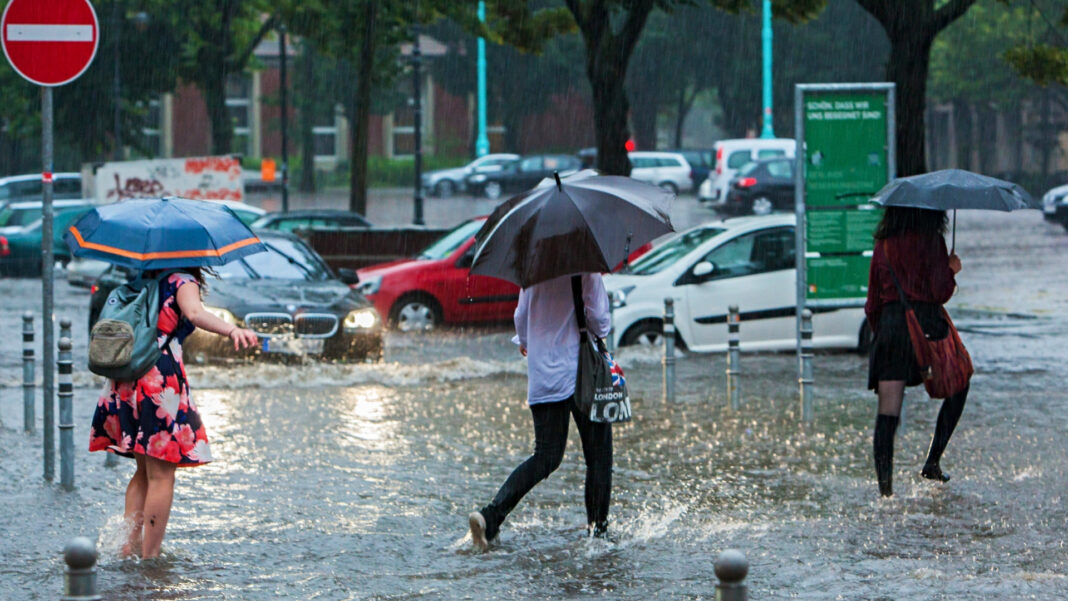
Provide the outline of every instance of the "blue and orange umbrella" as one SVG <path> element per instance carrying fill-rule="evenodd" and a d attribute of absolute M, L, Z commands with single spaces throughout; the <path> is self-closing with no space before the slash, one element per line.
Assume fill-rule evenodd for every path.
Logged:
<path fill-rule="evenodd" d="M 227 207 L 216 203 L 176 198 L 133 199 L 95 208 L 72 225 L 63 236 L 74 256 L 95 259 L 140 270 L 217 266 L 266 250 L 259 238 Z"/>

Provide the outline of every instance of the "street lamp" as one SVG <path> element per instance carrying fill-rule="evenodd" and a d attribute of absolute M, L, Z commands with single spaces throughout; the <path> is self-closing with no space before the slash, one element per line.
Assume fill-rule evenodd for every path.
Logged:
<path fill-rule="evenodd" d="M 763 27 L 762 34 L 763 56 L 763 126 L 761 138 L 774 138 L 772 104 L 773 99 L 772 88 L 772 42 L 773 38 L 771 0 L 763 0 Z"/>
<path fill-rule="evenodd" d="M 487 134 L 487 110 L 486 106 L 487 98 L 486 70 L 485 39 L 480 36 L 477 41 L 478 114 L 478 134 L 476 142 L 476 156 L 481 157 L 489 154 L 490 146 Z M 478 7 L 478 15 L 480 22 L 485 23 L 485 2 L 480 0 Z"/>
<path fill-rule="evenodd" d="M 282 212 L 288 212 L 289 208 L 288 189 L 288 114 L 287 77 L 287 52 L 286 37 L 287 29 L 285 25 L 281 24 L 278 29 L 280 41 L 280 84 L 281 118 L 280 122 L 281 130 L 281 147 Z"/>

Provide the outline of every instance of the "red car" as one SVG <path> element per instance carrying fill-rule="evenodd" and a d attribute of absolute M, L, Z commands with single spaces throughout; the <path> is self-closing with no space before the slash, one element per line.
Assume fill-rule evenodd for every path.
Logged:
<path fill-rule="evenodd" d="M 501 322 L 511 320 L 518 298 L 519 288 L 510 282 L 486 276 L 469 276 L 469 269 L 474 256 L 474 236 L 485 221 L 484 217 L 462 223 L 427 248 L 417 257 L 369 267 L 358 270 L 360 282 L 355 289 L 370 299 L 380 314 L 401 331 L 428 330 L 445 323 Z"/>
<path fill-rule="evenodd" d="M 497 278 L 468 274 L 475 252 L 474 237 L 487 218 L 481 217 L 464 222 L 433 243 L 417 257 L 358 269 L 359 283 L 354 288 L 373 302 L 375 309 L 400 331 L 430 330 L 444 323 L 504 322 L 512 320 L 520 289 L 514 284 Z M 648 243 L 630 256 L 631 262 L 652 247 Z"/>

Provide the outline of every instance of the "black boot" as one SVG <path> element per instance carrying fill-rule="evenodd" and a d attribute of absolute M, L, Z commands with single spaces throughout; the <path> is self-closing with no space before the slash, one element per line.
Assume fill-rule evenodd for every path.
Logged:
<path fill-rule="evenodd" d="M 880 493 L 883 497 L 889 497 L 893 495 L 892 488 L 893 459 L 894 447 L 894 436 L 899 423 L 899 416 L 878 414 L 873 437 L 873 448 L 874 460 Z"/>
<path fill-rule="evenodd" d="M 940 460 L 951 436 L 961 416 L 967 398 L 968 388 L 963 391 L 943 401 L 938 417 L 935 430 L 927 459 L 921 473 L 924 478 L 944 482 L 949 481 L 950 477 L 940 469 Z"/>

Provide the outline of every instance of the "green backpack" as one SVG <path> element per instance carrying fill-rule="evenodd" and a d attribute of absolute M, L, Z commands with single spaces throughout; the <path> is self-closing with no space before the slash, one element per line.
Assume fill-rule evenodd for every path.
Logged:
<path fill-rule="evenodd" d="M 92 373 L 118 381 L 136 381 L 155 366 L 161 355 L 157 329 L 160 306 L 160 282 L 174 272 L 165 272 L 158 278 L 147 279 L 139 277 L 120 286 L 109 293 L 97 321 L 91 329 L 89 340 L 89 368 Z"/>

